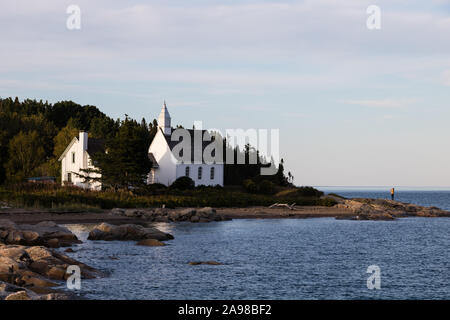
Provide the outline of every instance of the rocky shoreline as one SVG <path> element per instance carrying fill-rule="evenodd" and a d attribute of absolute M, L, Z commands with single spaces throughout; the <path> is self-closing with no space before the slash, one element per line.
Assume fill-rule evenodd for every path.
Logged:
<path fill-rule="evenodd" d="M 59 289 L 72 274 L 68 267 L 78 266 L 80 273 L 81 279 L 91 279 L 105 276 L 105 274 L 56 250 L 56 248 L 68 247 L 82 242 L 69 230 L 52 222 L 42 222 L 35 225 L 18 225 L 9 220 L 0 220 L 0 300 L 57 300 L 80 299 L 76 295 L 64 290 Z M 130 224 L 119 226 L 114 226 L 103 223 L 94 228 L 89 235 L 90 240 L 141 240 L 141 245 L 151 246 L 164 245 L 160 241 L 173 239 L 172 235 L 162 232 L 155 228 L 145 228 L 139 225 Z M 64 252 L 69 253 L 74 251 L 69 248 Z"/>
<path fill-rule="evenodd" d="M 404 203 L 392 200 L 376 199 L 361 198 L 347 199 L 334 197 L 338 203 L 334 207 L 350 210 L 353 214 L 351 217 L 335 217 L 338 219 L 367 220 L 393 220 L 404 217 L 450 217 L 450 212 L 436 207 L 426 207 L 408 203 Z"/>

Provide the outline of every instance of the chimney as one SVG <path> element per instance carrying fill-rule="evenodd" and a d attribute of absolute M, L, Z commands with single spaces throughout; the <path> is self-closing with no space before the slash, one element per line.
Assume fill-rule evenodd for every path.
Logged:
<path fill-rule="evenodd" d="M 82 148 L 83 151 L 87 151 L 88 145 L 88 133 L 83 131 L 80 131 L 79 136 L 79 140 L 81 144 Z"/>

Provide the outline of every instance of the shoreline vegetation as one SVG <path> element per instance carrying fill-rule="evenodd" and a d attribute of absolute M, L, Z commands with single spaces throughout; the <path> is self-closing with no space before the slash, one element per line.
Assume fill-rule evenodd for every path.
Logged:
<path fill-rule="evenodd" d="M 310 187 L 286 187 L 272 195 L 252 194 L 239 187 L 199 187 L 188 190 L 180 190 L 168 188 L 152 188 L 141 194 L 136 194 L 129 191 L 92 191 L 74 187 L 63 187 L 53 184 L 24 184 L 0 188 L 0 219 L 9 219 L 17 223 L 38 223 L 44 221 L 54 221 L 58 223 L 92 223 L 109 222 L 114 224 L 129 223 L 176 222 L 182 221 L 199 222 L 219 221 L 233 219 L 298 218 L 331 217 L 338 219 L 367 220 L 392 220 L 403 217 L 450 217 L 450 212 L 434 207 L 427 207 L 390 200 L 378 199 L 347 199 L 335 194 L 324 195 L 322 192 Z"/>
<path fill-rule="evenodd" d="M 138 208 L 161 207 L 171 208 L 186 207 L 234 207 L 269 206 L 275 203 L 287 203 L 302 206 L 320 206 L 331 207 L 337 203 L 334 198 L 324 197 L 322 192 L 310 187 L 293 187 L 279 188 L 279 191 L 273 194 L 266 194 L 252 193 L 239 186 L 229 187 L 208 187 L 202 186 L 190 189 L 180 189 L 163 187 L 159 185 L 154 186 L 150 185 L 144 190 L 140 189 L 135 192 L 106 190 L 107 191 L 95 191 L 74 187 L 64 187 L 54 184 L 27 183 L 0 187 L 0 200 L 12 207 L 37 209 L 41 208 L 62 212 L 81 211 L 100 212 L 104 209 L 121 208 Z"/>

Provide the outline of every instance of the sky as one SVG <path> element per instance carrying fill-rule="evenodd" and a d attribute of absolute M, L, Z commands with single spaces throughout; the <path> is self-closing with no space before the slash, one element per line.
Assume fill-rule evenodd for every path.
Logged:
<path fill-rule="evenodd" d="M 95 105 L 112 118 L 123 118 L 125 114 L 137 119 L 151 120 L 157 117 L 165 99 L 174 124 L 191 127 L 194 121 L 202 121 L 204 128 L 280 129 L 280 156 L 284 158 L 286 169 L 293 173 L 296 185 L 331 186 L 450 186 L 450 125 L 450 0 L 306 0 L 302 1 L 210 0 L 128 0 L 114 1 L 49 0 L 31 1 L 16 0 L 0 2 L 0 97 L 28 98 L 52 102 L 71 100 L 83 105 Z M 75 4 L 81 9 L 81 30 L 69 30 L 66 26 L 68 6 Z M 368 5 L 377 5 L 381 10 L 381 30 L 369 30 L 366 25 Z"/>

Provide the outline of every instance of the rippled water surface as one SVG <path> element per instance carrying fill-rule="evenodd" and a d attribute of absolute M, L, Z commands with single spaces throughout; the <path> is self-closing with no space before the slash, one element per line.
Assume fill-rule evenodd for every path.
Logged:
<path fill-rule="evenodd" d="M 81 294 L 92 299 L 373 299 L 450 299 L 449 266 L 450 218 L 409 218 L 392 221 L 347 221 L 328 218 L 315 219 L 241 220 L 203 224 L 180 223 L 176 224 L 157 224 L 157 227 L 173 234 L 175 238 L 164 247 L 137 247 L 134 242 L 119 242 L 87 241 L 74 248 L 77 252 L 70 255 L 97 268 L 110 272 L 110 276 L 101 279 L 83 280 Z M 376 264 L 381 268 L 381 290 L 367 290 L 367 266 Z M 220 266 L 190 266 L 189 261 L 215 260 L 225 264 Z M 69 227 L 85 240 L 90 226 L 72 225 Z"/>

